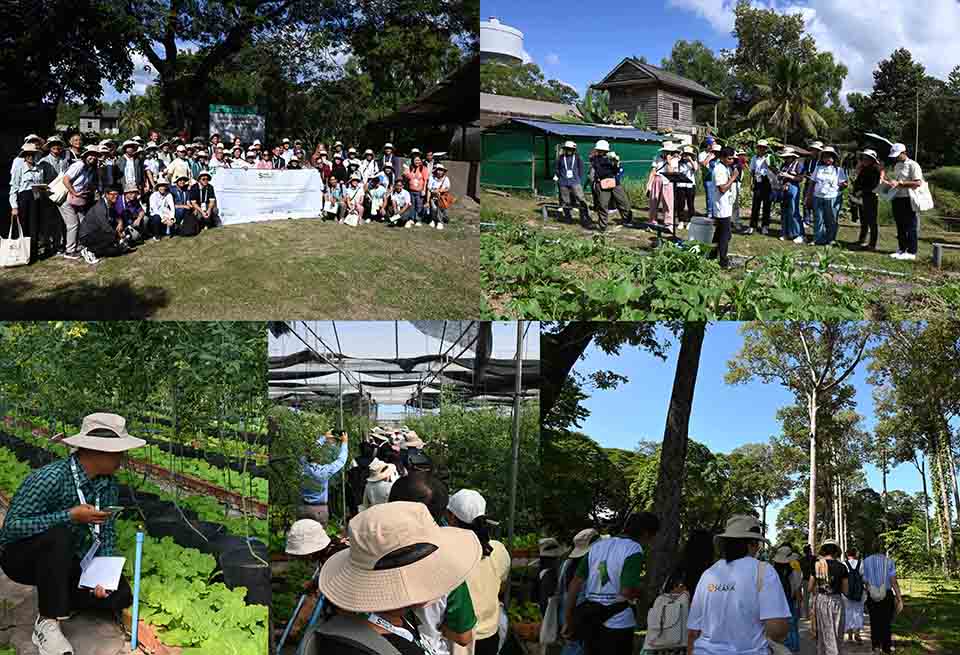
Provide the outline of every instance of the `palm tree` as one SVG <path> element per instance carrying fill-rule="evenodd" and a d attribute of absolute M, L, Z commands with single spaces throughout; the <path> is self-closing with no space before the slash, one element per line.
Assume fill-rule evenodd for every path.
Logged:
<path fill-rule="evenodd" d="M 780 58 L 775 63 L 773 73 L 768 83 L 758 84 L 756 86 L 762 97 L 749 111 L 748 118 L 766 117 L 766 123 L 782 134 L 785 143 L 790 130 L 802 129 L 809 136 L 818 137 L 818 128 L 826 130 L 828 125 L 824 118 L 813 108 L 816 81 L 813 69 L 792 59 Z"/>
<path fill-rule="evenodd" d="M 138 134 L 145 133 L 154 123 L 154 118 L 144 102 L 142 97 L 132 95 L 121 110 L 120 124 L 124 131 L 130 134 Z"/>

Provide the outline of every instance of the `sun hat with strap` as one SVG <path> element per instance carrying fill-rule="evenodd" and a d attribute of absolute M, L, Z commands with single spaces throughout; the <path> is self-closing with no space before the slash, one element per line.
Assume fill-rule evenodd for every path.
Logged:
<path fill-rule="evenodd" d="M 727 521 L 724 532 L 716 536 L 714 540 L 725 538 L 729 538 L 748 539 L 766 542 L 767 540 L 763 538 L 760 521 L 756 517 L 749 515 L 734 515 Z"/>
<path fill-rule="evenodd" d="M 125 418 L 116 414 L 106 413 L 94 413 L 84 417 L 81 427 L 81 431 L 77 434 L 62 440 L 67 446 L 103 452 L 121 452 L 141 447 L 147 444 L 145 440 L 131 436 L 127 431 Z"/>
<path fill-rule="evenodd" d="M 599 535 L 598 531 L 592 528 L 587 528 L 579 532 L 574 536 L 573 541 L 574 548 L 568 555 L 569 558 L 578 558 L 586 554 L 589 550 L 592 543 Z"/>
<path fill-rule="evenodd" d="M 292 525 L 287 534 L 285 552 L 292 555 L 309 555 L 324 550 L 329 545 L 331 541 L 323 525 L 314 519 L 305 518 L 297 521 Z"/>
<path fill-rule="evenodd" d="M 361 512 L 349 521 L 350 548 L 335 554 L 322 567 L 319 580 L 319 590 L 337 607 L 351 612 L 378 612 L 414 606 L 442 597 L 461 584 L 481 559 L 482 547 L 473 531 L 449 527 L 439 527 L 423 503 L 397 501 L 373 506 Z"/>

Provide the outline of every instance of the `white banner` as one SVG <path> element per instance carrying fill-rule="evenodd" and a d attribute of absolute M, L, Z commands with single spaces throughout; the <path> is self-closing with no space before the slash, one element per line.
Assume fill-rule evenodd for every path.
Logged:
<path fill-rule="evenodd" d="M 224 225 L 289 218 L 307 218 L 320 216 L 323 202 L 323 176 L 316 170 L 229 169 L 218 168 L 213 176 L 212 182 L 216 195 L 221 219 Z"/>

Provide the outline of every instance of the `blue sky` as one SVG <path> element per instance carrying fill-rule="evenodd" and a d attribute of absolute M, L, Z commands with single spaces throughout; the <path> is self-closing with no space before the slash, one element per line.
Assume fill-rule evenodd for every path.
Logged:
<path fill-rule="evenodd" d="M 481 0 L 481 19 L 493 16 L 525 33 L 524 48 L 549 77 L 571 84 L 582 93 L 588 83 L 601 80 L 625 56 L 645 56 L 649 63 L 657 65 L 668 56 L 676 39 L 700 40 L 716 52 L 737 45 L 732 37 L 734 0 L 646 0 L 619 4 L 614 8 L 564 0 L 517 2 L 505 0 Z M 960 65 L 960 39 L 956 39 L 956 27 L 960 22 L 960 3 L 955 0 L 917 0 L 907 3 L 887 3 L 879 13 L 872 3 L 848 3 L 831 0 L 752 0 L 753 5 L 804 15 L 808 33 L 815 38 L 819 50 L 830 52 L 850 69 L 842 91 L 871 91 L 872 70 L 897 47 L 905 47 L 933 74 L 943 79 L 955 65 Z"/>
<path fill-rule="evenodd" d="M 708 325 L 703 348 L 689 429 L 690 437 L 708 446 L 712 451 L 728 453 L 744 443 L 763 442 L 781 431 L 775 411 L 792 402 L 791 394 L 781 386 L 754 381 L 744 385 L 730 386 L 723 381 L 728 361 L 738 353 L 742 342 L 737 323 L 721 322 Z M 630 382 L 613 390 L 597 391 L 584 403 L 592 414 L 583 424 L 582 430 L 604 446 L 633 450 L 640 440 L 658 441 L 662 439 L 679 347 L 678 340 L 669 335 L 672 347 L 667 361 L 660 360 L 637 348 L 625 347 L 619 356 L 611 357 L 591 346 L 574 370 L 585 373 L 606 368 L 628 376 Z M 866 364 L 862 363 L 851 379 L 856 391 L 857 411 L 864 417 L 863 426 L 867 431 L 874 427 L 872 388 L 867 382 Z M 912 494 L 923 489 L 919 474 L 911 464 L 904 464 L 888 473 L 888 490 L 900 489 Z M 866 466 L 868 484 L 879 491 L 882 487 L 880 471 L 872 466 Z M 775 529 L 776 515 L 782 503 L 768 512 L 771 529 Z"/>

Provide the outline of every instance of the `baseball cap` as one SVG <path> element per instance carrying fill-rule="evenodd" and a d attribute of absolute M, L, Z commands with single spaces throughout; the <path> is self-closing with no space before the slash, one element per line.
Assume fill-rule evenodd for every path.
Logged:
<path fill-rule="evenodd" d="M 906 152 L 906 148 L 904 144 L 900 143 L 896 143 L 892 145 L 892 146 L 888 155 L 888 158 L 896 158 L 902 153 Z"/>
<path fill-rule="evenodd" d="M 469 524 L 474 522 L 477 518 L 486 514 L 486 502 L 482 495 L 475 490 L 469 489 L 461 489 L 449 497 L 448 505 L 448 509 L 461 521 Z"/>

